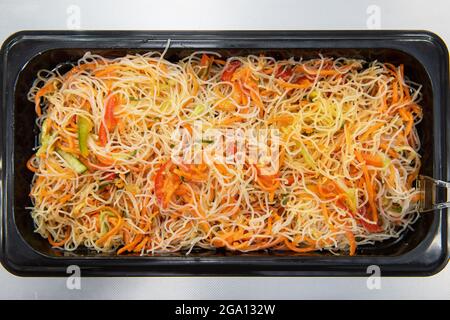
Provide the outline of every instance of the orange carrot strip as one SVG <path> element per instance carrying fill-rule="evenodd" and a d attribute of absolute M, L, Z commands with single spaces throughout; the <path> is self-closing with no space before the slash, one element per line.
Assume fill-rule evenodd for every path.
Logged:
<path fill-rule="evenodd" d="M 236 106 L 228 100 L 227 100 L 223 102 L 222 102 L 215 106 L 215 109 L 222 111 L 234 111 L 236 108 Z"/>
<path fill-rule="evenodd" d="M 417 202 L 421 200 L 424 200 L 424 195 L 420 193 L 417 193 L 411 197 L 411 202 Z"/>
<path fill-rule="evenodd" d="M 380 143 L 380 148 L 384 150 L 386 152 L 393 158 L 397 159 L 399 157 L 398 153 L 393 150 L 385 143 Z"/>
<path fill-rule="evenodd" d="M 399 109 L 399 113 L 402 119 L 407 122 L 407 124 L 405 130 L 405 134 L 407 137 L 412 130 L 412 129 L 414 122 L 414 120 L 412 114 L 407 110 L 403 108 L 401 109 Z"/>
<path fill-rule="evenodd" d="M 367 189 L 368 195 L 368 199 L 369 203 L 372 213 L 372 219 L 375 224 L 378 220 L 378 216 L 377 209 L 375 203 L 374 197 L 375 197 L 374 191 L 372 186 L 369 172 L 363 157 L 359 151 L 355 150 L 355 155 L 357 159 L 361 164 L 362 166 L 365 183 Z"/>
<path fill-rule="evenodd" d="M 393 92 L 392 99 L 392 104 L 396 104 L 398 101 L 399 100 L 398 95 L 398 83 L 396 79 L 393 83 L 393 89 L 392 87 Z"/>
<path fill-rule="evenodd" d="M 122 227 L 124 221 L 120 215 L 118 215 L 118 221 L 114 227 L 104 235 L 96 241 L 96 245 L 101 245 L 105 242 L 111 237 L 115 235 Z"/>
<path fill-rule="evenodd" d="M 192 91 L 191 95 L 194 96 L 196 96 L 199 90 L 199 84 L 196 77 L 193 73 L 191 73 L 192 85 L 193 83 Z"/>
<path fill-rule="evenodd" d="M 264 244 L 256 244 L 247 246 L 246 250 L 262 250 L 273 247 L 277 245 L 282 242 L 283 242 L 284 238 L 282 237 L 277 237 L 275 239 Z"/>
<path fill-rule="evenodd" d="M 36 93 L 34 101 L 35 103 L 35 111 L 38 117 L 41 117 L 42 115 L 42 111 L 40 107 L 40 98 L 46 94 L 54 90 L 54 81 L 50 81 Z"/>
<path fill-rule="evenodd" d="M 71 230 L 70 225 L 66 230 L 66 235 L 64 239 L 58 242 L 54 242 L 50 235 L 48 235 L 47 239 L 50 244 L 54 247 L 60 247 L 66 243 L 70 237 L 70 232 Z"/>
<path fill-rule="evenodd" d="M 312 83 L 308 80 L 306 80 L 299 84 L 291 83 L 285 81 L 280 79 L 277 79 L 277 83 L 283 87 L 285 88 L 292 89 L 306 89 L 311 87 Z"/>
<path fill-rule="evenodd" d="M 372 133 L 376 131 L 376 130 L 380 128 L 385 124 L 383 123 L 378 123 L 372 126 L 368 129 L 366 131 L 360 138 L 361 141 L 364 141 L 368 139 Z"/>
<path fill-rule="evenodd" d="M 115 159 L 111 158 L 112 157 L 107 157 L 99 155 L 100 154 L 95 154 L 96 157 L 99 162 L 107 166 L 113 165 L 115 163 Z"/>
<path fill-rule="evenodd" d="M 229 125 L 234 123 L 239 122 L 244 120 L 245 119 L 239 116 L 233 116 L 231 117 L 223 120 L 218 124 L 221 125 Z"/>
<path fill-rule="evenodd" d="M 279 116 L 275 116 L 271 118 L 268 120 L 268 124 L 274 123 L 278 123 L 282 125 L 289 125 L 293 123 L 294 119 L 295 118 L 291 115 L 281 115 Z"/>
<path fill-rule="evenodd" d="M 145 246 L 149 239 L 149 237 L 147 236 L 134 248 L 133 252 L 135 252 L 136 253 L 141 251 Z"/>
<path fill-rule="evenodd" d="M 94 63 L 87 63 L 79 65 L 74 67 L 64 75 L 65 80 L 66 79 L 77 73 L 88 69 L 92 69 L 96 68 L 99 63 L 100 65 L 104 64 L 104 62 L 100 60 L 101 61 L 97 61 L 97 63 L 93 62 Z"/>
<path fill-rule="evenodd" d="M 325 203 L 321 202 L 320 204 L 322 211 L 324 217 L 326 222 L 328 223 L 329 221 L 329 216 L 327 208 Z"/>
<path fill-rule="evenodd" d="M 259 93 L 255 93 L 252 89 L 250 92 L 250 96 L 251 98 L 259 109 L 260 111 L 260 113 L 264 111 L 264 105 L 260 98 Z"/>
<path fill-rule="evenodd" d="M 349 242 L 350 246 L 350 256 L 351 256 L 355 255 L 356 249 L 356 243 L 355 238 L 353 233 L 349 231 L 347 231 L 346 234 L 346 236 Z"/>
<path fill-rule="evenodd" d="M 33 164 L 31 164 L 35 157 L 35 155 L 34 155 L 27 161 L 26 165 L 29 170 L 35 173 L 36 171 L 37 173 L 37 169 L 36 168 L 31 165 Z"/>
<path fill-rule="evenodd" d="M 292 251 L 300 253 L 304 253 L 314 251 L 316 250 L 316 248 L 312 246 L 302 247 L 304 248 L 299 248 L 294 244 L 286 238 L 284 240 L 284 244 Z"/>
<path fill-rule="evenodd" d="M 124 68 L 124 66 L 118 65 L 110 65 L 108 66 L 107 66 L 103 69 L 95 72 L 93 75 L 96 77 L 101 77 L 108 76 L 113 72 L 118 69 Z"/>
<path fill-rule="evenodd" d="M 138 234 L 133 241 L 129 243 L 117 251 L 117 255 L 119 255 L 125 252 L 126 251 L 132 251 L 135 247 L 136 245 L 142 241 L 143 236 L 142 234 Z"/>
<path fill-rule="evenodd" d="M 377 167 L 382 167 L 384 166 L 384 162 L 382 157 L 378 155 L 373 155 L 366 153 L 361 153 L 362 156 L 367 165 L 369 165 Z"/>

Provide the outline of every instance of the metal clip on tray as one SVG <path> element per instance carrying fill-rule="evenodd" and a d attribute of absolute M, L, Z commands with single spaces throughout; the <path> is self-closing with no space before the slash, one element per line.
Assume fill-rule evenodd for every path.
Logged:
<path fill-rule="evenodd" d="M 419 191 L 421 196 L 420 196 L 419 200 L 415 205 L 411 207 L 409 211 L 414 212 L 428 212 L 441 209 L 448 208 L 450 207 L 450 201 L 448 201 L 450 198 L 450 183 L 440 180 L 435 179 L 428 176 L 420 175 L 416 180 L 416 187 Z M 441 192 L 445 192 L 445 202 L 440 202 L 438 195 Z"/>

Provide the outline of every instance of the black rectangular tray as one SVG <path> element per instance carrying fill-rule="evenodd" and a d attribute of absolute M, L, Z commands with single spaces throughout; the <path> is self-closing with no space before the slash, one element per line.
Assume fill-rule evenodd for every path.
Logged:
<path fill-rule="evenodd" d="M 448 263 L 448 228 L 447 209 L 422 215 L 410 230 L 397 239 L 359 248 L 356 256 L 336 256 L 326 253 L 306 254 L 263 252 L 245 254 L 221 251 L 196 251 L 187 256 L 183 253 L 151 256 L 117 256 L 113 254 L 101 254 L 81 249 L 74 252 L 65 252 L 51 248 L 47 241 L 34 232 L 30 212 L 24 208 L 31 204 L 28 196 L 32 174 L 26 168 L 26 162 L 32 154 L 37 134 L 33 104 L 27 100 L 27 93 L 39 69 L 52 69 L 62 63 L 73 62 L 89 51 L 111 57 L 152 50 L 163 50 L 170 38 L 170 48 L 166 56 L 169 60 L 176 60 L 197 49 L 218 51 L 226 56 L 254 53 L 262 53 L 279 58 L 292 57 L 316 58 L 320 52 L 324 56 L 361 58 L 405 65 L 405 74 L 422 85 L 424 114 L 424 119 L 418 128 L 422 144 L 422 173 L 443 180 L 449 180 L 450 141 L 449 136 L 449 56 L 445 43 L 434 34 L 424 31 L 248 31 L 239 32 L 205 31 L 180 32 L 126 31 L 75 32 L 63 31 L 24 31 L 15 34 L 5 41 L 0 53 L 1 61 L 0 97 L 1 109 L 0 120 L 1 144 L 1 208 L 0 251 L 2 264 L 13 274 L 25 276 L 65 276 L 67 266 L 78 265 L 85 276 L 136 276 L 140 275 L 169 276 L 192 275 L 309 276 L 368 276 L 368 266 L 379 265 L 382 276 L 426 276 L 439 272 Z"/>

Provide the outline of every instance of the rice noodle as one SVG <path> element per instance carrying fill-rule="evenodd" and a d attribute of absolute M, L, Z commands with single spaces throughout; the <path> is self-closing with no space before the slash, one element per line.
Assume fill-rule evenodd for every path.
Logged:
<path fill-rule="evenodd" d="M 397 237 L 419 217 L 406 211 L 410 203 L 417 200 L 418 193 L 413 184 L 420 167 L 420 143 L 415 126 L 422 118 L 420 86 L 404 78 L 403 66 L 352 59 L 320 57 L 309 60 L 277 60 L 271 57 L 250 55 L 222 60 L 219 54 L 212 52 L 197 52 L 175 63 L 167 61 L 157 51 L 109 59 L 87 52 L 68 73 L 41 70 L 28 96 L 36 104 L 38 127 L 46 126 L 37 154 L 30 159 L 28 166 L 35 173 L 30 194 L 33 205 L 30 209 L 38 233 L 56 247 L 72 251 L 82 246 L 102 252 L 151 254 L 184 250 L 188 253 L 194 248 L 214 249 L 221 247 L 242 252 L 269 249 L 303 252 L 326 250 L 336 254 L 346 252 L 353 255 L 357 246 Z M 274 175 L 262 176 L 256 165 L 205 164 L 177 167 L 169 161 L 174 148 L 171 138 L 174 129 L 193 126 L 194 121 L 201 121 L 207 128 L 258 129 L 276 129 L 280 131 L 280 168 Z M 81 116 L 93 124 L 87 139 L 88 156 L 81 156 L 78 120 Z M 64 152 L 71 154 L 89 169 L 78 174 L 64 157 Z M 108 125 L 107 104 L 117 102 L 113 112 L 116 124 Z M 170 178 L 176 185 L 171 196 L 168 183 Z M 170 197 L 165 205 L 161 199 L 166 196 Z"/>

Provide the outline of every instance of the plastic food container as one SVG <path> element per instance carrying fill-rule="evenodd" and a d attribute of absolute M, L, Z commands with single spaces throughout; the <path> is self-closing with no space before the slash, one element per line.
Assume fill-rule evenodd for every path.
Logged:
<path fill-rule="evenodd" d="M 335 256 L 328 253 L 298 254 L 290 252 L 260 252 L 247 254 L 223 251 L 196 251 L 187 256 L 183 253 L 149 256 L 102 254 L 81 249 L 74 252 L 65 252 L 51 248 L 47 241 L 33 231 L 33 222 L 29 211 L 24 208 L 30 205 L 29 193 L 32 174 L 26 168 L 26 162 L 32 154 L 38 134 L 33 104 L 27 100 L 27 94 L 39 68 L 53 69 L 60 64 L 75 61 L 88 51 L 111 57 L 152 50 L 163 50 L 170 38 L 170 48 L 166 56 L 170 60 L 176 60 L 195 50 L 215 50 L 226 56 L 264 53 L 278 58 L 289 57 L 317 57 L 319 53 L 327 56 L 361 58 L 405 65 L 405 75 L 422 85 L 424 118 L 418 128 L 422 144 L 422 174 L 446 181 L 450 179 L 449 163 L 450 159 L 449 118 L 449 56 L 445 43 L 434 34 L 422 31 L 368 31 L 210 32 L 182 32 L 114 31 L 109 32 L 25 31 L 14 34 L 5 42 L 1 50 L 0 94 L 1 108 L 0 120 L 1 136 L 1 210 L 0 251 L 2 264 L 12 273 L 24 276 L 65 276 L 68 265 L 79 265 L 83 276 L 156 276 L 191 275 L 308 276 L 368 276 L 371 264 L 379 266 L 382 276 L 426 276 L 440 271 L 448 261 L 448 221 L 446 209 L 425 214 L 406 232 L 400 238 L 358 248 L 357 256 Z M 444 200 L 446 195 L 440 193 L 439 200 Z"/>

